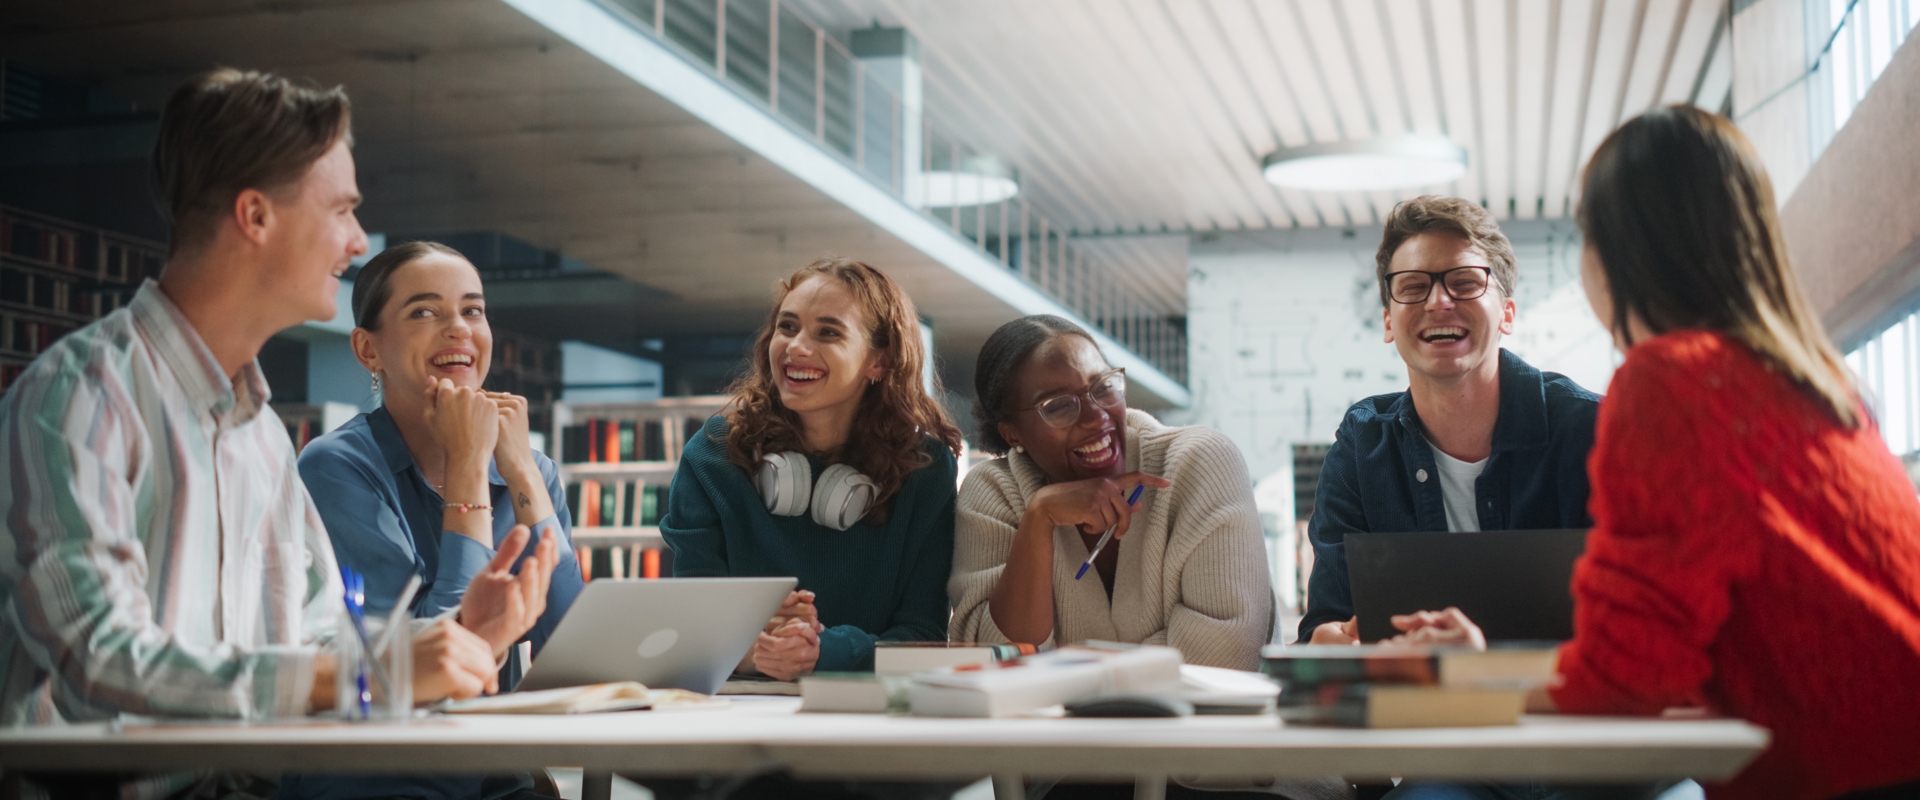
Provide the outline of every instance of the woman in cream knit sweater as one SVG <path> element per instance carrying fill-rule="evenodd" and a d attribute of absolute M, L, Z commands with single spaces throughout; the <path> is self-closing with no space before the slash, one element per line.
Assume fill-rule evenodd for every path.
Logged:
<path fill-rule="evenodd" d="M 953 573 L 947 589 L 954 606 L 949 632 L 951 640 L 1051 645 L 1092 639 L 1173 646 L 1188 663 L 1252 670 L 1273 629 L 1274 609 L 1263 538 L 1245 465 L 1235 446 L 1219 432 L 1203 427 L 1169 427 L 1125 406 L 1124 375 L 1110 366 L 1083 329 L 1059 317 L 1033 316 L 1003 325 L 983 346 L 976 371 L 981 437 L 988 450 L 1007 455 L 970 470 L 958 495 Z M 1074 577 L 1102 533 L 1117 525 L 1116 536 L 1081 580 Z M 1146 488 L 1131 507 L 1126 497 L 1140 484 Z"/>

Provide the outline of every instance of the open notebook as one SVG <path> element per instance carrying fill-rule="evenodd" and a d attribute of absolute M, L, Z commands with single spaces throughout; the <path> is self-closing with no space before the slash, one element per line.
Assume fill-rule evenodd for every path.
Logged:
<path fill-rule="evenodd" d="M 726 700 L 680 689 L 649 689 L 639 682 L 623 681 L 528 692 L 518 692 L 444 703 L 439 710 L 452 714 L 575 714 L 673 707 L 685 707 L 728 704 Z"/>

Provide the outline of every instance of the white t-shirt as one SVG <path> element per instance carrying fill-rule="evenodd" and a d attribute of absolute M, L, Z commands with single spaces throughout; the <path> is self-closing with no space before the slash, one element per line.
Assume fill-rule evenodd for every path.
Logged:
<path fill-rule="evenodd" d="M 1486 466 L 1487 459 L 1469 463 L 1452 457 L 1430 443 L 1435 459 L 1444 500 L 1449 532 L 1476 532 L 1480 530 L 1476 504 L 1475 482 Z"/>

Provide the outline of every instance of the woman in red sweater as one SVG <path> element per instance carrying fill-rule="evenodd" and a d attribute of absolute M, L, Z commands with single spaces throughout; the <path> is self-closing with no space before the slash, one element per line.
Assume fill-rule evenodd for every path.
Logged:
<path fill-rule="evenodd" d="M 1788 264 L 1769 180 L 1749 142 L 1726 118 L 1678 105 L 1630 120 L 1602 143 L 1586 169 L 1579 219 L 1586 243 L 1581 275 L 1590 301 L 1626 356 L 1600 406 L 1595 445 L 1589 460 L 1594 526 L 1574 577 L 1575 638 L 1560 649 L 1559 684 L 1534 704 L 1571 713 L 1656 714 L 1669 707 L 1696 706 L 1743 718 L 1772 731 L 1772 744 L 1733 781 L 1707 787 L 1714 799 L 1920 796 L 1920 500 L 1901 465 L 1886 447 Z M 1479 633 L 1456 610 L 1395 620 L 1414 641 L 1479 640 Z"/>

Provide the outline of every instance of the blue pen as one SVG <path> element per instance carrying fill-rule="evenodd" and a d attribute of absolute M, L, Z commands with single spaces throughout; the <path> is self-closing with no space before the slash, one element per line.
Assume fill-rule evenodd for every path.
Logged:
<path fill-rule="evenodd" d="M 1081 579 L 1093 564 L 1095 559 L 1101 551 L 1112 539 L 1118 526 L 1117 524 L 1109 528 L 1098 541 L 1087 559 L 1076 573 L 1075 580 Z M 1144 488 L 1144 483 L 1138 485 L 1129 497 L 1127 505 L 1131 507 L 1138 501 Z"/>
<path fill-rule="evenodd" d="M 358 705 L 361 719 L 370 718 L 372 698 L 368 681 L 367 666 L 372 654 L 366 652 L 369 645 L 362 617 L 364 606 L 364 577 L 343 566 L 341 569 L 345 591 L 345 602 L 353 631 L 361 646 L 362 657 L 357 661 L 356 684 Z"/>

